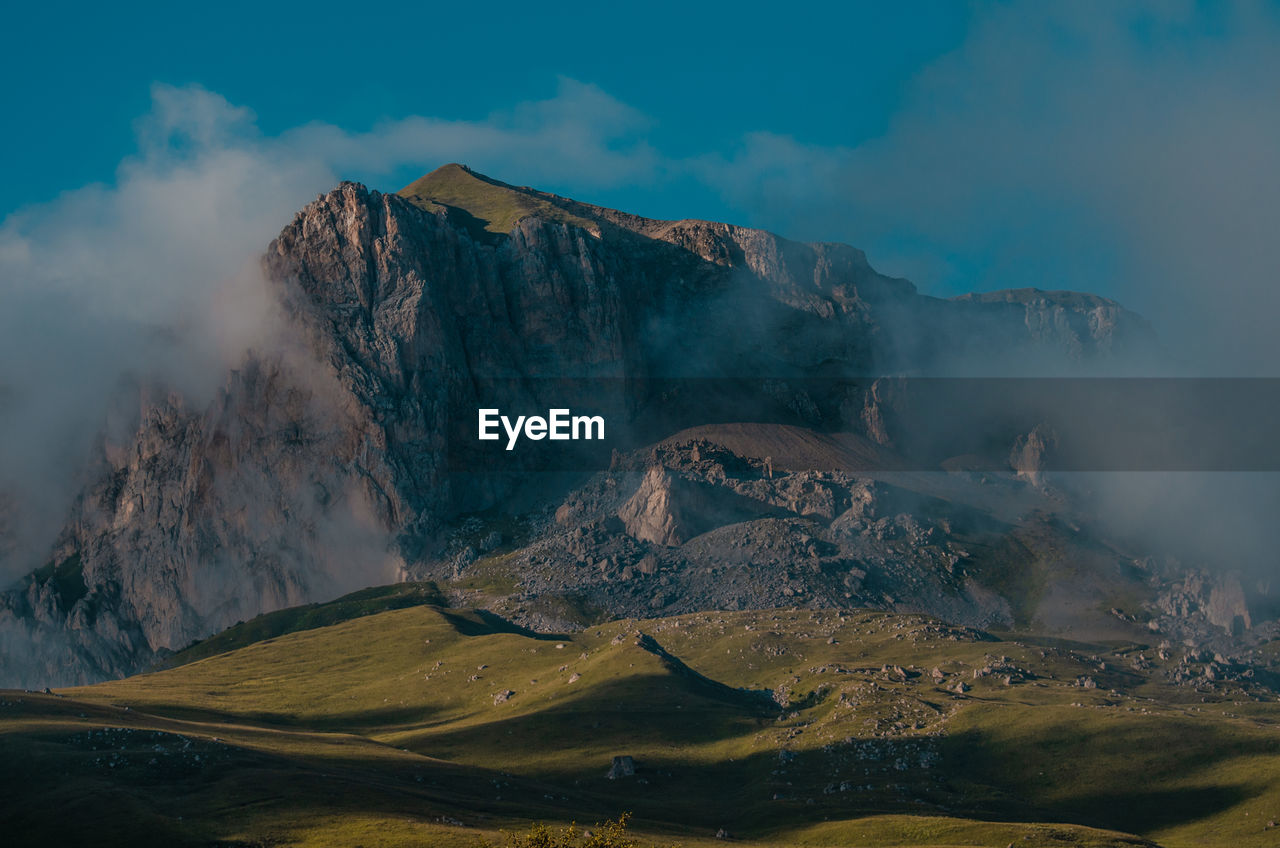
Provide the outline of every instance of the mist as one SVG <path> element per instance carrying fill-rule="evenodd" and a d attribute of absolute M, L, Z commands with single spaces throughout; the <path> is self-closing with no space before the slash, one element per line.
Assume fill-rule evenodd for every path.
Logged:
<path fill-rule="evenodd" d="M 0 488 L 12 494 L 23 531 L 0 577 L 13 577 L 37 565 L 65 512 L 109 403 L 128 381 L 156 380 L 202 403 L 243 351 L 269 337 L 272 309 L 254 259 L 268 233 L 315 187 L 331 178 L 320 168 L 280 160 L 255 149 L 250 115 L 209 92 L 156 87 L 153 111 L 138 122 L 139 153 L 121 163 L 114 185 L 91 185 L 11 216 L 0 227 L 0 380 L 6 392 L 0 427 Z"/>
<path fill-rule="evenodd" d="M 1153 321 L 1168 346 L 1166 372 L 1187 375 L 1275 375 L 1277 350 L 1270 317 L 1280 305 L 1280 247 L 1273 236 L 1280 224 L 1280 107 L 1272 82 L 1280 72 L 1280 18 L 1262 3 L 1237 3 L 1210 10 L 1191 3 L 981 4 L 977 4 L 966 43 L 917 75 L 885 136 L 851 147 L 820 146 L 772 133 L 748 134 L 734 153 L 709 155 L 691 166 L 760 224 L 798 237 L 843 240 L 865 249 L 879 270 L 909 277 L 927 292 L 941 295 L 1021 286 L 1089 291 L 1111 297 Z"/>
<path fill-rule="evenodd" d="M 154 85 L 151 111 L 136 121 L 137 151 L 120 163 L 112 183 L 91 185 L 16 212 L 0 225 L 0 583 L 40 566 L 84 478 L 92 446 L 114 401 L 147 382 L 181 393 L 190 409 L 202 407 L 249 350 L 271 353 L 281 342 L 275 293 L 262 277 L 258 257 L 298 209 L 345 177 L 360 176 L 386 190 L 375 179 L 408 167 L 424 171 L 455 158 L 551 179 L 572 171 L 586 182 L 643 179 L 650 155 L 635 139 L 647 119 L 591 85 L 561 79 L 555 96 L 471 123 L 410 116 L 357 134 L 322 124 L 307 124 L 270 137 L 259 132 L 253 113 L 197 86 Z"/>
<path fill-rule="evenodd" d="M 884 136 L 852 146 L 829 146 L 766 131 L 745 135 L 735 151 L 707 155 L 688 167 L 748 214 L 749 222 L 798 237 L 846 241 L 865 249 L 879 271 L 909 277 L 926 292 L 937 295 L 1018 287 L 1091 291 L 1115 299 L 1151 321 L 1161 353 L 1153 358 L 1119 357 L 1102 372 L 1135 376 L 1274 376 L 1280 372 L 1275 317 L 1280 309 L 1280 111 L 1273 81 L 1280 76 L 1280 18 L 1267 3 L 1091 3 L 1072 4 L 978 3 L 964 44 L 917 75 Z M 1059 482 L 1086 497 L 1102 527 L 1133 542 L 1133 550 L 1159 552 L 1190 565 L 1266 578 L 1277 574 L 1274 508 L 1280 500 L 1280 475 L 1269 473 L 1165 472 L 1095 474 Z"/>

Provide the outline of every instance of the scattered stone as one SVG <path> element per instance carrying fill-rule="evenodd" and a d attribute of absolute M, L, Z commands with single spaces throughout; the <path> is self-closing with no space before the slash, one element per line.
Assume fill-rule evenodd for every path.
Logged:
<path fill-rule="evenodd" d="M 635 764 L 632 756 L 627 755 L 613 756 L 612 764 L 606 776 L 609 780 L 615 780 L 635 775 Z"/>

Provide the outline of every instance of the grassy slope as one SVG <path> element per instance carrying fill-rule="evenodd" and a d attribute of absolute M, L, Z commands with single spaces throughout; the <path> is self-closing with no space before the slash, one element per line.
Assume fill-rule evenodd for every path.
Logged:
<path fill-rule="evenodd" d="M 1086 691 L 1069 684 L 1094 668 L 1069 649 L 963 639 L 918 617 L 868 613 L 753 612 L 704 614 L 646 622 L 617 622 L 560 638 L 521 633 L 481 613 L 415 606 L 276 637 L 166 671 L 50 696 L 4 693 L 0 701 L 0 820 L 9 834 L 38 829 L 42 837 L 126 844 L 140 825 L 176 843 L 347 845 L 473 844 L 475 835 L 537 819 L 595 821 L 632 809 L 640 833 L 700 845 L 723 826 L 753 845 L 1115 845 L 1134 832 L 1172 846 L 1270 844 L 1278 832 L 1264 826 L 1280 813 L 1280 711 L 1274 703 L 1206 704 L 1121 672 L 1100 680 L 1104 688 Z M 960 698 L 935 685 L 926 672 L 903 683 L 880 671 L 885 663 L 941 668 L 974 687 Z M 970 672 L 1003 654 L 1039 678 L 1010 686 Z M 636 779 L 604 780 L 612 755 L 633 755 L 642 770 Z M 694 671 L 636 644 L 639 627 Z M 792 707 L 780 713 L 758 694 L 781 686 Z"/>
<path fill-rule="evenodd" d="M 252 644 L 264 642 L 286 634 L 318 628 L 381 612 L 428 604 L 441 605 L 446 602 L 434 583 L 402 583 L 364 589 L 323 604 L 310 604 L 269 613 L 231 627 L 208 639 L 197 642 L 167 660 L 164 667 L 174 667 L 228 652 Z"/>
<path fill-rule="evenodd" d="M 508 234 L 520 219 L 528 216 L 577 226 L 592 232 L 599 232 L 595 222 L 573 215 L 542 198 L 477 174 L 459 164 L 447 164 L 435 170 L 400 190 L 398 194 L 416 205 L 429 208 L 436 204 L 462 209 L 489 233 Z"/>

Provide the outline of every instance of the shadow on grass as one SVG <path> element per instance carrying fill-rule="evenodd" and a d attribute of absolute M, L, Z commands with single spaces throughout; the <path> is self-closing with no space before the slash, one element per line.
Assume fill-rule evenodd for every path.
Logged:
<path fill-rule="evenodd" d="M 157 742 L 157 731 L 142 728 L 94 749 L 81 730 L 73 733 L 0 733 L 0 822 L 6 846 L 45 845 L 155 845 L 277 844 L 282 820 L 298 830 L 344 815 L 377 816 L 428 823 L 445 816 L 472 820 L 555 818 L 562 810 L 547 800 L 550 796 L 596 820 L 615 813 L 577 794 L 491 768 L 458 765 L 398 755 L 381 758 L 337 748 L 332 756 L 265 751 L 189 734 L 198 743 L 199 761 L 182 746 L 182 736 Z M 182 759 L 175 769 L 173 751 Z"/>
<path fill-rule="evenodd" d="M 138 844 L 159 833 L 167 845 L 205 844 L 237 834 L 279 833 L 348 814 L 431 822 L 443 815 L 489 825 L 532 819 L 598 821 L 631 810 L 645 829 L 711 834 L 725 826 L 745 837 L 785 841 L 788 833 L 826 819 L 845 822 L 882 814 L 941 815 L 1004 822 L 1071 823 L 1143 834 L 1216 814 L 1250 797 L 1251 787 L 1214 771 L 1233 756 L 1259 752 L 1256 739 L 1234 738 L 1228 728 L 1166 728 L 1181 735 L 1181 747 L 1164 744 L 1163 759 L 1127 764 L 1123 749 L 1089 769 L 1101 746 L 1119 744 L 1116 734 L 1067 724 L 1040 727 L 1032 736 L 961 731 L 953 740 L 914 738 L 849 740 L 801 750 L 775 749 L 747 741 L 774 725 L 749 694 L 711 690 L 678 675 L 650 675 L 602 684 L 531 714 L 499 715 L 519 702 L 494 707 L 497 717 L 476 726 L 424 733 L 416 747 L 423 754 L 454 760 L 448 763 L 336 738 L 326 751 L 291 752 L 289 739 L 267 728 L 227 728 L 227 741 L 210 748 L 210 730 L 183 729 L 210 755 L 177 771 L 153 765 L 155 740 L 145 736 L 92 751 L 77 739 L 83 732 L 0 733 L 0 823 L 13 844 Z M 343 718 L 352 726 L 396 720 L 398 711 L 365 710 Z M 618 780 L 605 778 L 612 758 L 635 755 L 636 775 Z M 170 734 L 176 730 L 135 711 L 130 718 Z M 1154 721 L 1148 735 L 1139 734 L 1128 743 L 1143 748 L 1160 734 Z M 734 757 L 734 740 L 756 745 L 750 753 Z M 211 714 L 215 719 L 241 723 L 244 717 Z M 1033 779 L 1039 769 L 1050 773 L 1047 781 Z M 322 730 L 313 722 L 300 730 Z"/>
<path fill-rule="evenodd" d="M 436 723 L 439 710 L 426 705 L 385 707 L 329 713 L 324 715 L 302 717 L 289 713 L 265 711 L 247 711 L 235 712 L 195 706 L 181 706 L 130 699 L 132 709 L 158 718 L 212 724 L 242 725 L 294 731 L 341 732 L 360 734 L 409 726 L 431 726 Z"/>
<path fill-rule="evenodd" d="M 561 641 L 572 638 L 567 634 L 544 633 L 527 629 L 486 610 L 463 610 L 440 609 L 438 611 L 460 635 L 471 637 L 501 634 L 510 634 L 540 641 Z"/>
<path fill-rule="evenodd" d="M 1083 720 L 1046 722 L 1034 727 L 969 730 L 952 734 L 943 744 L 943 757 L 962 792 L 974 800 L 974 810 L 1005 818 L 1058 820 L 1143 834 L 1180 825 L 1217 814 L 1256 795 L 1262 789 L 1230 763 L 1237 758 L 1280 753 L 1280 739 L 1257 733 L 1242 733 L 1240 728 L 1169 718 L 1088 723 L 1088 714 Z"/>

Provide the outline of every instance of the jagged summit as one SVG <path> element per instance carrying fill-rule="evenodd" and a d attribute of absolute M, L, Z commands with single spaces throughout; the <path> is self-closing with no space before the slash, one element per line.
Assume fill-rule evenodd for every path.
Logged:
<path fill-rule="evenodd" d="M 697 219 L 659 220 L 587 203 L 526 186 L 515 186 L 482 174 L 463 164 L 448 162 L 400 190 L 397 194 L 422 208 L 433 209 L 442 206 L 465 212 L 484 224 L 488 232 L 505 235 L 524 217 L 534 217 L 578 226 L 600 236 L 602 228 L 616 227 L 655 239 L 673 241 L 668 237 L 673 229 L 686 229 L 698 226 L 711 226 L 729 230 L 750 230 L 742 227 Z"/>
<path fill-rule="evenodd" d="M 447 211 L 455 224 L 467 229 L 476 242 L 497 244 L 524 221 L 536 220 L 573 226 L 616 245 L 629 242 L 644 252 L 656 242 L 674 246 L 685 254 L 723 268 L 738 268 L 792 290 L 791 297 L 805 299 L 799 292 L 821 278 L 838 278 L 861 283 L 859 296 L 870 301 L 914 296 L 918 291 L 910 281 L 881 275 L 872 268 L 863 251 L 843 243 L 797 242 L 760 229 L 694 218 L 671 220 L 654 219 L 579 201 L 526 186 L 516 186 L 485 176 L 462 164 L 449 162 L 395 193 L 415 206 L 431 212 Z"/>

